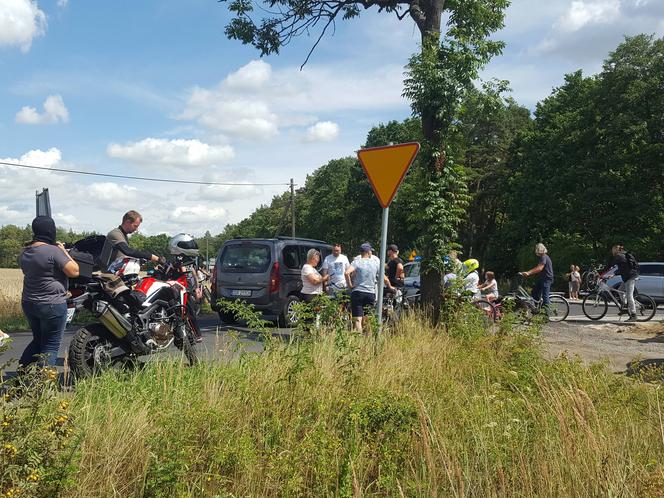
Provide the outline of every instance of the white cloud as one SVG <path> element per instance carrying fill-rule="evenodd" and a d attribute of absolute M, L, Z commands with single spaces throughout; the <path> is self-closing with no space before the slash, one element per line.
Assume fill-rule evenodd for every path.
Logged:
<path fill-rule="evenodd" d="M 88 186 L 84 187 L 88 195 L 100 202 L 115 202 L 122 203 L 134 201 L 138 199 L 139 195 L 137 188 L 125 185 L 121 185 L 111 182 L 100 182 L 98 183 L 94 183 Z"/>
<path fill-rule="evenodd" d="M 80 222 L 74 215 L 66 214 L 58 212 L 54 214 L 54 219 L 57 225 L 61 225 L 65 224 L 71 226 Z"/>
<path fill-rule="evenodd" d="M 65 8 L 68 6 L 69 0 L 58 0 L 57 2 L 57 6 L 61 8 Z"/>
<path fill-rule="evenodd" d="M 563 32 L 575 32 L 589 24 L 610 23 L 619 17 L 621 13 L 621 0 L 593 0 L 589 1 L 581 0 L 575 0 L 571 4 L 569 9 L 563 17 L 558 22 L 558 28 Z"/>
<path fill-rule="evenodd" d="M 308 128 L 305 139 L 310 142 L 327 141 L 331 141 L 337 138 L 339 134 L 339 125 L 333 122 L 328 121 L 316 122 L 313 126 Z"/>
<path fill-rule="evenodd" d="M 250 62 L 235 72 L 230 74 L 221 85 L 234 89 L 245 90 L 258 89 L 265 85 L 269 80 L 271 76 L 272 70 L 271 66 L 267 63 L 261 60 L 255 60 Z"/>
<path fill-rule="evenodd" d="M 69 113 L 60 95 L 49 95 L 46 99 L 43 105 L 44 112 L 41 115 L 35 108 L 31 107 L 25 106 L 16 114 L 15 121 L 21 124 L 54 124 L 60 122 L 68 122 L 69 118 Z"/>
<path fill-rule="evenodd" d="M 123 145 L 112 143 L 107 148 L 107 154 L 111 157 L 118 158 L 140 163 L 177 166 L 208 166 L 224 162 L 234 157 L 234 151 L 232 147 L 225 145 L 210 145 L 197 140 L 191 140 L 179 139 L 169 140 L 154 138 L 147 138 L 138 142 L 131 142 Z"/>
<path fill-rule="evenodd" d="M 277 116 L 271 112 L 267 104 L 259 100 L 233 95 L 232 92 L 228 92 L 195 88 L 190 95 L 186 109 L 180 117 L 182 119 L 196 119 L 200 125 L 209 130 L 248 140 L 266 140 L 272 138 L 278 133 L 277 122 Z"/>
<path fill-rule="evenodd" d="M 375 67 L 370 71 L 360 67 L 350 68 L 346 62 L 337 65 L 307 66 L 302 72 L 296 66 L 273 71 L 269 65 L 262 61 L 252 61 L 227 77 L 214 88 L 197 87 L 190 91 L 185 109 L 178 118 L 184 120 L 194 120 L 207 131 L 225 136 L 257 141 L 268 140 L 276 136 L 282 127 L 307 126 L 318 120 L 316 115 L 322 113 L 328 114 L 343 111 L 379 110 L 407 108 L 408 102 L 401 97 L 403 74 L 403 67 L 397 64 Z"/>
<path fill-rule="evenodd" d="M 0 207 L 0 225 L 10 223 L 19 223 L 25 218 L 24 213 L 10 208 L 5 205 Z"/>
<path fill-rule="evenodd" d="M 45 34 L 47 23 L 46 15 L 38 6 L 36 2 L 32 0 L 0 0 L 0 46 L 18 46 L 23 53 L 28 52 L 34 39 Z"/>
<path fill-rule="evenodd" d="M 190 224 L 201 225 L 212 222 L 215 223 L 220 223 L 226 216 L 226 209 L 219 207 L 213 207 L 201 204 L 190 206 L 178 206 L 170 213 L 169 218 L 170 221 L 180 224 Z"/>

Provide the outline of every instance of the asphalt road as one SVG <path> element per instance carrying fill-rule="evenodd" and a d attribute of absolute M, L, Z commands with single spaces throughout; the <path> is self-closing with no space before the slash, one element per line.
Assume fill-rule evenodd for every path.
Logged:
<path fill-rule="evenodd" d="M 239 326 L 229 327 L 222 324 L 216 314 L 199 316 L 199 323 L 204 341 L 196 346 L 201 358 L 206 359 L 230 357 L 237 355 L 239 351 L 258 352 L 263 350 L 260 334 L 247 328 Z M 8 332 L 12 340 L 10 348 L 0 355 L 0 365 L 8 361 L 18 359 L 32 338 L 31 332 Z M 58 368 L 62 370 L 68 346 L 75 332 L 81 326 L 71 326 L 65 330 L 59 353 Z M 273 335 L 289 338 L 290 329 L 271 329 Z M 174 355 L 179 353 L 176 348 L 170 347 L 165 353 L 169 352 Z M 16 361 L 8 369 L 9 374 L 15 369 Z M 154 357 L 161 357 L 161 354 Z"/>
<path fill-rule="evenodd" d="M 233 357 L 240 351 L 259 352 L 263 349 L 260 334 L 245 327 L 237 326 L 231 327 L 221 324 L 216 314 L 200 315 L 199 320 L 204 341 L 196 346 L 201 359 L 220 359 Z M 626 320 L 626 316 L 621 317 L 617 315 L 615 307 L 610 307 L 607 316 L 597 321 L 590 321 L 583 313 L 580 301 L 570 301 L 570 313 L 565 322 L 577 329 L 591 333 L 593 326 L 603 324 L 630 327 Z M 12 339 L 11 347 L 0 356 L 0 364 L 13 360 L 18 359 L 32 337 L 30 332 L 9 332 Z M 67 349 L 74 333 L 80 326 L 72 326 L 65 331 L 59 354 L 58 367 L 62 369 Z M 291 330 L 274 328 L 270 330 L 273 335 L 287 339 Z M 664 309 L 660 307 L 651 323 L 664 321 Z M 175 355 L 180 353 L 174 348 L 169 348 L 170 353 Z M 11 373 L 15 367 L 15 362 L 7 371 Z M 155 355 L 156 359 L 163 355 Z"/>

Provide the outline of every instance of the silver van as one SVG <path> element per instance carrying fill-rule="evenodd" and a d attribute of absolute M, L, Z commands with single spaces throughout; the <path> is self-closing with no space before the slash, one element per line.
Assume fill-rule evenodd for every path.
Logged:
<path fill-rule="evenodd" d="M 318 269 L 326 256 L 331 253 L 332 246 L 322 241 L 302 238 L 278 237 L 270 239 L 238 238 L 227 241 L 223 244 L 216 259 L 211 285 L 213 303 L 220 299 L 242 300 L 254 305 L 257 310 L 262 312 L 265 319 L 278 321 L 281 326 L 292 326 L 292 304 L 300 301 L 301 279 L 301 268 L 306 262 L 306 255 L 309 249 L 314 248 L 321 252 L 321 259 Z M 219 310 L 220 320 L 229 324 L 236 322 L 236 318 L 230 314 Z"/>

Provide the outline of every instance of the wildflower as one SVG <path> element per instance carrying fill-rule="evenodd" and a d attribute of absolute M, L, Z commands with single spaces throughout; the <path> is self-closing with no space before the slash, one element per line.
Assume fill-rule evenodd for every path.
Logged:
<path fill-rule="evenodd" d="M 5 445 L 4 443 L 3 449 L 4 453 L 10 457 L 10 458 L 14 457 L 17 453 L 17 449 L 14 445 L 10 443 L 6 443 Z"/>
<path fill-rule="evenodd" d="M 9 416 L 4 416 L 3 419 L 2 424 L 1 422 L 0 427 L 2 427 L 4 429 L 8 428 L 11 424 L 12 422 L 12 418 Z"/>
<path fill-rule="evenodd" d="M 20 494 L 20 488 L 16 487 L 15 487 L 8 489 L 4 494 L 5 497 L 10 498 L 17 498 Z"/>
<path fill-rule="evenodd" d="M 64 411 L 65 410 L 67 410 L 69 406 L 69 402 L 65 400 L 61 400 L 59 404 L 59 408 Z"/>
<path fill-rule="evenodd" d="M 28 477 L 27 480 L 30 482 L 37 482 L 40 478 L 39 474 L 38 473 L 33 471 Z"/>
<path fill-rule="evenodd" d="M 10 402 L 11 400 L 11 396 L 7 393 L 3 395 L 3 398 L 5 402 Z"/>
<path fill-rule="evenodd" d="M 57 378 L 57 370 L 54 368 L 45 367 L 43 371 L 44 371 L 45 374 L 47 379 L 51 381 L 55 381 Z"/>

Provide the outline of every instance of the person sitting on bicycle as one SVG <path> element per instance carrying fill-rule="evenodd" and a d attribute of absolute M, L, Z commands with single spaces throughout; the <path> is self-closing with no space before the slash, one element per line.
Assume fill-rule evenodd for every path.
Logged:
<path fill-rule="evenodd" d="M 547 248 L 541 243 L 535 244 L 535 253 L 538 258 L 538 264 L 534 267 L 527 271 L 521 272 L 519 274 L 528 277 L 534 274 L 540 274 L 539 278 L 532 290 L 532 296 L 535 301 L 542 300 L 542 305 L 546 306 L 550 305 L 550 297 L 551 287 L 554 280 L 554 276 L 552 262 L 548 254 Z"/>
<path fill-rule="evenodd" d="M 484 296 L 489 302 L 493 302 L 499 297 L 498 290 L 498 285 L 495 276 L 494 272 L 490 271 L 485 271 L 485 279 L 484 283 L 478 286 L 478 289 L 485 294 Z"/>
<path fill-rule="evenodd" d="M 480 279 L 478 271 L 479 263 L 477 259 L 467 259 L 463 264 L 465 275 L 463 282 L 464 282 L 464 291 L 472 294 L 473 298 L 481 298 L 481 293 L 479 289 L 479 283 Z"/>
<path fill-rule="evenodd" d="M 625 251 L 623 245 L 614 245 L 612 248 L 613 261 L 599 273 L 603 275 L 616 265 L 617 267 L 616 273 L 620 275 L 623 282 L 622 285 L 626 296 L 629 318 L 627 321 L 636 321 L 636 307 L 634 297 L 635 287 L 636 281 L 639 275 L 638 270 L 638 264 L 633 255 Z"/>

